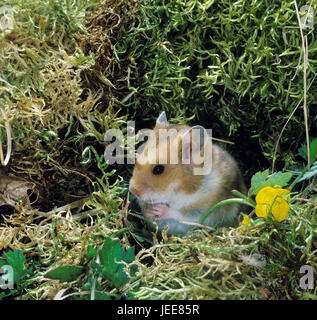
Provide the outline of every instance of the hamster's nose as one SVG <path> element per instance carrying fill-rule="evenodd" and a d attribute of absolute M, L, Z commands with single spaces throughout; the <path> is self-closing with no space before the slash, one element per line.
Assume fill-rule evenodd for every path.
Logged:
<path fill-rule="evenodd" d="M 140 194 L 138 190 L 133 186 L 129 186 L 131 187 L 129 188 L 132 194 L 138 197 L 139 195 L 140 197 Z"/>

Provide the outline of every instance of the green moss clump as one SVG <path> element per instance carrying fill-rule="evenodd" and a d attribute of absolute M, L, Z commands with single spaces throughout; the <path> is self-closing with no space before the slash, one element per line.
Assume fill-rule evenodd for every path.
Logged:
<path fill-rule="evenodd" d="M 253 0 L 241 2 L 237 1 L 152 0 L 140 2 L 137 17 L 138 24 L 126 26 L 126 35 L 115 44 L 115 53 L 119 61 L 125 61 L 128 57 L 132 62 L 126 84 L 130 91 L 138 92 L 129 101 L 129 105 L 138 119 L 151 118 L 164 108 L 171 116 L 175 116 L 183 119 L 195 115 L 195 123 L 200 123 L 213 130 L 215 137 L 232 139 L 237 145 L 231 149 L 238 155 L 242 163 L 250 163 L 256 153 L 259 164 L 252 160 L 254 170 L 268 164 L 264 158 L 271 159 L 278 135 L 286 121 L 303 94 L 303 60 L 299 61 L 301 54 L 301 40 L 294 3 L 282 1 L 273 2 Z M 293 117 L 282 137 L 278 157 L 288 152 L 290 159 L 280 159 L 279 166 L 289 165 L 294 160 L 295 152 L 305 140 L 305 130 L 302 111 L 298 110 Z M 308 41 L 308 56 L 307 83 L 310 84 L 316 72 L 317 42 L 315 30 L 307 28 L 304 32 Z M 310 131 L 312 137 L 316 136 L 316 104 L 317 92 L 311 88 L 307 95 Z M 313 6 L 316 21 L 317 6 L 314 1 Z M 307 3 L 300 0 L 298 7 Z"/>
<path fill-rule="evenodd" d="M 14 9 L 14 28 L 8 32 L 0 31 L 0 99 L 1 109 L 0 134 L 3 150 L 7 147 L 3 141 L 10 121 L 13 147 L 9 165 L 0 172 L 0 251 L 21 250 L 33 272 L 42 275 L 33 282 L 26 283 L 21 294 L 24 299 L 83 298 L 83 284 L 91 275 L 85 274 L 73 282 L 63 297 L 65 285 L 41 277 L 50 266 L 72 264 L 90 266 L 85 256 L 88 245 L 97 250 L 108 237 L 119 238 L 124 248 L 135 246 L 137 252 L 134 263 L 138 266 L 136 276 L 122 291 L 112 288 L 110 281 L 97 279 L 98 289 L 115 299 L 122 299 L 126 292 L 139 299 L 316 299 L 317 288 L 305 292 L 299 287 L 300 267 L 306 264 L 317 269 L 317 244 L 315 183 L 301 182 L 303 199 L 292 195 L 289 216 L 280 223 L 261 221 L 261 228 L 218 228 L 212 232 L 200 228 L 182 237 L 164 235 L 160 239 L 147 231 L 141 217 L 128 204 L 126 184 L 118 173 L 122 169 L 130 178 L 128 166 L 109 167 L 103 160 L 104 144 L 103 135 L 110 128 L 126 128 L 127 118 L 136 119 L 138 128 L 150 125 L 162 109 L 166 110 L 171 121 L 191 121 L 212 129 L 216 137 L 234 140 L 233 153 L 251 173 L 268 167 L 276 139 L 289 115 L 303 95 L 302 61 L 299 63 L 301 44 L 293 2 L 192 0 L 149 0 L 145 1 L 115 0 L 86 1 L 50 0 L 22 1 L 8 0 L 7 4 Z M 292 118 L 282 138 L 280 148 L 280 167 L 295 163 L 297 149 L 305 140 L 303 117 L 299 109 Z M 304 29 L 308 45 L 307 81 L 310 86 L 316 73 L 317 49 L 314 30 Z M 308 90 L 307 102 L 311 137 L 316 137 L 316 90 Z M 34 187 L 37 192 L 34 200 L 27 192 Z"/>
<path fill-rule="evenodd" d="M 87 33 L 84 23 L 93 12 L 94 1 L 56 1 L 52 0 L 24 1 L 11 1 L 5 3 L 12 10 L 13 28 L 9 30 L 0 30 L 0 104 L 11 126 L 13 146 L 10 167 L 17 175 L 35 183 L 41 191 L 41 198 L 46 204 L 50 198 L 54 204 L 57 200 L 63 205 L 65 193 L 76 195 L 87 192 L 90 185 L 88 168 L 96 166 L 95 160 L 85 167 L 79 168 L 82 160 L 82 154 L 86 147 L 85 141 L 96 149 L 103 140 L 103 131 L 110 127 L 116 115 L 110 110 L 100 112 L 96 107 L 100 99 L 100 90 L 93 90 L 83 83 L 84 70 L 89 70 L 95 63 L 93 52 L 84 53 L 77 38 L 84 37 Z M 5 137 L 4 117 L 1 121 L 1 136 Z M 96 128 L 100 120 L 100 125 Z"/>

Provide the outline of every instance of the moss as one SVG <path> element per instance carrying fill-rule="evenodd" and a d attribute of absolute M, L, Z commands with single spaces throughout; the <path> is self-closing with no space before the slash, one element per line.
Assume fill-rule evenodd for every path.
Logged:
<path fill-rule="evenodd" d="M 34 283 L 25 286 L 23 299 L 52 299 L 65 286 L 42 276 L 48 267 L 67 264 L 82 264 L 88 245 L 98 248 L 107 237 L 118 238 L 124 247 L 136 246 L 138 273 L 123 291 L 115 291 L 106 280 L 100 282 L 101 289 L 114 299 L 120 299 L 126 291 L 141 299 L 316 299 L 316 288 L 307 292 L 299 287 L 299 268 L 306 263 L 317 269 L 316 251 L 317 247 L 316 207 L 313 199 L 316 189 L 314 182 L 301 183 L 299 193 L 307 196 L 304 203 L 294 193 L 288 218 L 279 223 L 265 222 L 261 228 L 247 232 L 240 228 L 220 228 L 215 231 L 196 230 L 183 237 L 152 234 L 147 231 L 141 217 L 135 213 L 127 197 L 128 166 L 109 166 L 103 161 L 104 133 L 110 128 L 126 129 L 127 119 L 136 119 L 138 129 L 150 125 L 160 111 L 166 110 L 171 121 L 200 123 L 213 130 L 214 136 L 235 141 L 231 151 L 243 164 L 248 176 L 270 166 L 276 141 L 287 118 L 303 95 L 302 65 L 299 61 L 301 40 L 297 28 L 297 22 L 293 2 L 239 1 L 150 0 L 146 1 L 112 0 L 90 1 L 55 1 L 51 0 L 21 1 L 10 0 L 6 2 L 14 9 L 14 29 L 0 33 L 0 103 L 5 114 L 0 121 L 1 138 L 6 136 L 6 124 L 10 122 L 13 147 L 9 165 L 0 172 L 0 250 L 20 249 L 39 276 Z M 278 167 L 290 169 L 290 165 L 299 165 L 297 150 L 306 139 L 302 112 L 297 110 L 281 139 Z M 314 31 L 306 28 L 309 54 L 307 80 L 310 85 L 316 72 L 316 40 Z M 316 137 L 316 92 L 310 88 L 308 92 L 309 134 Z M 68 287 L 73 296 L 81 296 L 84 280 L 80 278 Z M 22 181 L 28 185 L 11 194 L 8 187 L 21 185 Z M 2 141 L 3 149 L 9 145 Z"/>
<path fill-rule="evenodd" d="M 85 142 L 87 138 L 94 148 L 98 148 L 103 140 L 103 133 L 111 124 L 116 116 L 110 109 L 104 110 L 102 115 L 96 107 L 100 99 L 100 91 L 91 89 L 82 82 L 83 72 L 90 69 L 95 63 L 93 53 L 84 54 L 79 42 L 75 40 L 75 35 L 84 37 L 87 32 L 83 24 L 92 13 L 93 1 L 31 1 L 22 2 L 10 1 L 6 4 L 14 10 L 14 28 L 8 33 L 3 33 L 0 49 L 0 54 L 2 58 L 0 62 L 1 74 L 0 102 L 11 125 L 14 147 L 11 163 L 14 172 L 36 184 L 41 193 L 41 202 L 48 203 L 47 198 L 63 203 L 65 190 L 72 197 L 88 191 L 89 176 L 86 172 L 89 166 L 97 165 L 94 160 L 84 169 L 77 167 L 82 160 L 82 154 L 86 146 Z M 96 130 L 96 122 L 102 119 L 100 133 Z"/>
<path fill-rule="evenodd" d="M 179 0 L 175 1 L 154 0 L 140 3 L 137 25 L 131 27 L 126 36 L 122 37 L 115 46 L 119 61 L 125 61 L 129 56 L 138 68 L 131 68 L 127 87 L 138 92 L 130 100 L 129 106 L 135 111 L 138 119 L 146 118 L 162 109 L 166 110 L 170 116 L 195 116 L 195 121 L 213 129 L 214 135 L 220 138 L 231 138 L 238 146 L 234 149 L 244 163 L 254 156 L 254 152 L 271 159 L 277 137 L 283 125 L 303 94 L 303 79 L 301 71 L 304 62 L 299 62 L 300 56 L 301 41 L 295 7 L 293 2 L 248 1 L 244 2 L 224 1 L 206 1 Z M 281 139 L 279 157 L 279 167 L 288 166 L 290 161 L 281 157 L 286 153 L 291 153 L 293 161 L 295 157 L 293 150 L 297 150 L 305 137 L 302 112 L 298 111 L 293 117 Z M 308 42 L 308 59 L 307 82 L 311 84 L 316 70 L 316 41 L 313 29 L 304 29 Z M 316 91 L 309 89 L 306 102 L 309 107 L 310 130 L 312 137 L 316 135 L 315 123 L 317 115 L 315 111 Z M 317 10 L 315 2 L 313 5 L 315 14 Z M 294 140 L 293 131 L 298 132 Z M 298 7 L 307 3 L 299 2 Z M 248 150 L 250 143 L 254 148 Z M 266 164 L 263 158 L 262 165 Z"/>

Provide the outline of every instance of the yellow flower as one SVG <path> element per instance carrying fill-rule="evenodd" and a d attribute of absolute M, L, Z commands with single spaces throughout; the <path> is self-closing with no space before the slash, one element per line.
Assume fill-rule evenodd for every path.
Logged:
<path fill-rule="evenodd" d="M 249 216 L 245 216 L 241 222 L 241 224 L 239 230 L 240 233 L 245 233 L 249 231 L 249 227 L 251 222 L 251 220 Z"/>
<path fill-rule="evenodd" d="M 249 226 L 251 222 L 250 217 L 248 216 L 244 216 L 244 217 L 241 223 L 239 230 L 239 232 L 243 234 L 247 232 L 249 228 Z"/>
<path fill-rule="evenodd" d="M 244 216 L 244 217 L 241 223 L 244 227 L 248 227 L 249 226 L 251 221 L 250 222 L 250 217 L 248 216 Z"/>
<path fill-rule="evenodd" d="M 288 204 L 290 190 L 284 189 L 280 187 L 263 187 L 258 193 L 256 197 L 256 203 L 255 214 L 259 217 L 267 218 L 269 212 L 271 212 L 273 218 L 280 222 L 286 218 L 288 214 L 290 208 Z"/>
<path fill-rule="evenodd" d="M 256 222 L 252 221 L 250 217 L 248 216 L 244 216 L 239 228 L 239 232 L 243 234 L 249 233 L 254 234 L 261 230 L 263 226 L 263 223 Z"/>

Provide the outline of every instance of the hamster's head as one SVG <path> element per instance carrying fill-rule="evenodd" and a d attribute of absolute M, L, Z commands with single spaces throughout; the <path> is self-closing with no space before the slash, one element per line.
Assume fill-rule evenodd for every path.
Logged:
<path fill-rule="evenodd" d="M 137 157 L 129 188 L 130 192 L 136 196 L 139 200 L 149 204 L 155 204 L 160 203 L 172 206 L 174 202 L 179 201 L 179 196 L 189 195 L 196 192 L 201 185 L 204 175 L 198 174 L 194 174 L 194 170 L 200 168 L 205 164 L 201 163 L 197 164 L 193 162 L 193 157 L 195 153 L 201 157 L 206 154 L 205 149 L 211 150 L 211 143 L 209 137 L 207 140 L 205 129 L 197 126 L 192 128 L 186 125 L 174 125 L 167 122 L 165 111 L 157 119 L 155 127 L 148 136 L 148 140 L 143 150 Z M 203 132 L 203 139 L 194 139 L 193 130 L 194 128 L 198 129 L 198 134 L 201 138 Z M 211 163 L 211 159 L 207 160 Z"/>

